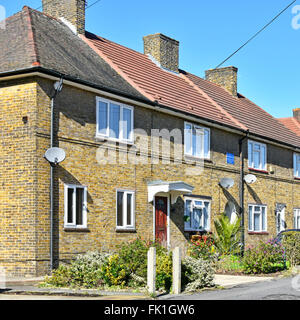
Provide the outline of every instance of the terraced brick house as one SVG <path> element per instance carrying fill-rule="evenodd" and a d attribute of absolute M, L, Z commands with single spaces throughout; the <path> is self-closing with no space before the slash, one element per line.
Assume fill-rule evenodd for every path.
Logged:
<path fill-rule="evenodd" d="M 44 2 L 43 13 L 26 7 L 5 21 L 5 29 L 0 29 L 0 128 L 1 132 L 0 219 L 0 262 L 9 276 L 37 276 L 46 274 L 61 261 L 70 260 L 76 255 L 91 250 L 114 250 L 122 241 L 129 241 L 139 236 L 151 240 L 156 239 L 169 248 L 180 246 L 184 249 L 192 234 L 214 232 L 213 219 L 224 211 L 232 220 L 237 216 L 242 216 L 243 238 L 246 246 L 260 239 L 268 239 L 284 228 L 300 227 L 300 138 L 297 134 L 238 92 L 237 68 L 229 67 L 207 71 L 205 79 L 178 68 L 179 42 L 161 34 L 156 34 L 144 37 L 144 53 L 137 52 L 94 34 L 85 31 L 85 8 L 83 0 L 54 0 Z M 50 146 L 62 148 L 66 154 L 65 160 L 55 165 L 50 165 L 43 155 Z M 57 81 L 62 81 L 62 90 L 57 94 Z"/>

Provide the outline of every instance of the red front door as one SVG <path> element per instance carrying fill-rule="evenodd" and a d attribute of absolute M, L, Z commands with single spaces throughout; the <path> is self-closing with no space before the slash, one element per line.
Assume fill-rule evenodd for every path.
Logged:
<path fill-rule="evenodd" d="M 162 245 L 166 247 L 167 245 L 167 218 L 168 206 L 168 202 L 166 197 L 155 197 L 155 239 Z"/>

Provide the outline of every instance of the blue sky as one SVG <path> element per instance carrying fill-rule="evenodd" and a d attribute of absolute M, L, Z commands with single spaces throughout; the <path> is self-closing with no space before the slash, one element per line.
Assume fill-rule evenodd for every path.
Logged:
<path fill-rule="evenodd" d="M 138 51 L 143 52 L 143 45 L 142 36 L 159 32 L 180 41 L 180 68 L 184 69 L 202 77 L 206 69 L 214 68 L 291 2 L 292 0 L 251 0 L 246 1 L 230 0 L 216 0 L 212 1 L 196 0 L 153 0 L 149 1 L 135 0 L 102 0 L 87 11 L 86 29 L 104 37 Z M 295 16 L 291 7 L 265 31 L 227 62 L 224 66 L 233 65 L 239 68 L 238 88 L 240 93 L 244 94 L 275 117 L 286 117 L 292 115 L 292 109 L 300 106 L 300 29 L 296 30 L 292 28 L 292 20 Z M 35 9 L 41 5 L 42 0 L 0 0 L 0 4 L 6 8 L 6 15 L 9 16 L 21 10 L 25 4 Z M 96 0 L 88 0 L 89 5 Z M 300 5 L 300 0 L 293 5 Z"/>

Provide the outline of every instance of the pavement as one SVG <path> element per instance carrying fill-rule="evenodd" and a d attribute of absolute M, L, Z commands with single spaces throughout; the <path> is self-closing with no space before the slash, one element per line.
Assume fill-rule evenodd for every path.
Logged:
<path fill-rule="evenodd" d="M 76 289 L 58 288 L 38 287 L 38 283 L 42 282 L 43 276 L 38 278 L 16 278 L 6 279 L 5 285 L 0 286 L 0 300 L 30 300 L 34 299 L 47 300 L 78 300 L 82 299 L 95 300 L 145 300 L 152 299 L 145 293 L 136 292 L 130 291 L 106 291 L 95 289 Z M 237 276 L 229 275 L 215 275 L 215 282 L 217 286 L 228 289 L 238 286 L 260 282 L 272 281 L 274 277 Z M 158 299 L 167 299 L 175 295 L 160 295 Z"/>

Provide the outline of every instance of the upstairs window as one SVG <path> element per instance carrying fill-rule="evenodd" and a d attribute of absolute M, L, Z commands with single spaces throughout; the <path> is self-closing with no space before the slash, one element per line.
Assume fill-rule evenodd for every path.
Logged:
<path fill-rule="evenodd" d="M 119 190 L 117 190 L 117 199 L 116 204 L 117 218 L 116 216 L 117 229 L 135 229 L 135 222 L 134 193 L 133 191 Z"/>
<path fill-rule="evenodd" d="M 300 154 L 298 154 L 294 153 L 294 177 L 299 178 L 300 178 Z"/>
<path fill-rule="evenodd" d="M 133 107 L 120 103 L 97 97 L 97 129 L 96 136 L 108 138 L 116 140 L 121 141 L 132 143 L 133 141 Z"/>
<path fill-rule="evenodd" d="M 187 155 L 199 158 L 209 159 L 210 157 L 210 129 L 206 128 L 186 122 L 185 125 L 184 137 L 185 141 L 184 140 L 185 154 Z"/>
<path fill-rule="evenodd" d="M 248 141 L 248 167 L 254 169 L 266 171 L 267 169 L 267 148 L 265 144 L 260 143 L 252 141 Z"/>
<path fill-rule="evenodd" d="M 185 230 L 188 231 L 209 231 L 210 229 L 210 201 L 201 199 L 191 198 L 185 198 L 185 218 L 184 216 L 185 224 Z"/>
<path fill-rule="evenodd" d="M 87 188 L 83 186 L 71 185 L 65 185 L 65 219 L 64 224 L 67 229 L 69 227 L 74 228 L 87 228 Z"/>
<path fill-rule="evenodd" d="M 267 206 L 263 205 L 249 205 L 248 210 L 249 215 L 248 216 L 248 230 L 254 232 L 263 232 L 267 231 Z"/>

